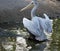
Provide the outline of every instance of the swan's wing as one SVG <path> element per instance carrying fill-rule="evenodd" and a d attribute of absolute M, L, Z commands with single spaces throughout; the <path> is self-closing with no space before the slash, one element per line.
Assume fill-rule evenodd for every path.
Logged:
<path fill-rule="evenodd" d="M 36 21 L 32 20 L 32 21 L 27 19 L 28 18 L 23 18 L 23 21 L 24 27 L 28 29 L 32 34 L 36 36 L 40 36 L 40 32 L 37 24 L 39 23 L 35 22 L 38 20 L 34 20 Z"/>
<path fill-rule="evenodd" d="M 26 19 L 28 18 L 24 18 L 23 21 L 24 27 L 28 29 L 32 34 L 36 36 L 35 38 L 38 40 L 42 40 L 46 38 L 46 36 L 42 31 L 41 24 L 39 23 L 41 23 L 39 19 L 40 18 L 35 18 L 35 17 L 31 20 Z"/>
<path fill-rule="evenodd" d="M 41 22 L 44 20 L 39 17 L 35 17 L 31 20 L 35 23 L 33 24 L 36 25 L 36 35 L 35 39 L 40 41 L 46 39 L 47 39 L 46 35 L 44 34 L 42 24 L 45 24 Z"/>
<path fill-rule="evenodd" d="M 43 18 L 42 20 L 41 18 L 36 16 L 36 18 L 35 16 L 32 20 L 35 24 L 37 27 L 38 30 L 39 28 L 39 31 L 43 31 L 42 24 L 41 26 L 42 22 Z"/>
<path fill-rule="evenodd" d="M 28 29 L 32 29 L 33 25 L 34 26 L 32 21 L 26 18 L 23 18 L 23 23 L 24 27 Z"/>
<path fill-rule="evenodd" d="M 23 23 L 24 27 L 28 29 L 32 34 L 36 34 L 35 31 L 36 33 L 36 28 L 33 22 L 33 21 L 30 20 L 26 18 L 23 18 Z"/>

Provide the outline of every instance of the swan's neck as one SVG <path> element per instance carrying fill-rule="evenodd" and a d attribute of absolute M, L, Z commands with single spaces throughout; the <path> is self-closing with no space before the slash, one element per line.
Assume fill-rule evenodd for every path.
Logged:
<path fill-rule="evenodd" d="M 36 15 L 36 10 L 37 12 L 38 5 L 35 5 L 31 11 L 31 17 L 35 17 Z"/>

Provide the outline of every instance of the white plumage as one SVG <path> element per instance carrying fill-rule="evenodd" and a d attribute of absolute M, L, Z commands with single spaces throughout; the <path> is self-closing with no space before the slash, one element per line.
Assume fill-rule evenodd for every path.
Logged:
<path fill-rule="evenodd" d="M 38 4 L 37 0 L 32 0 L 34 1 L 29 4 L 33 3 L 34 4 L 34 8 L 32 9 L 31 14 L 32 19 L 30 20 L 26 18 L 23 18 L 23 23 L 24 27 L 28 29 L 30 33 L 31 32 L 34 36 L 35 34 L 35 39 L 41 41 L 46 40 L 44 39 L 48 39 L 47 38 L 44 32 L 48 33 L 52 33 L 52 22 L 50 18 L 49 20 L 49 18 L 45 13 L 43 14 L 45 17 L 46 18 L 42 18 L 37 16 L 36 15 L 35 13 L 37 9 L 39 4 Z"/>

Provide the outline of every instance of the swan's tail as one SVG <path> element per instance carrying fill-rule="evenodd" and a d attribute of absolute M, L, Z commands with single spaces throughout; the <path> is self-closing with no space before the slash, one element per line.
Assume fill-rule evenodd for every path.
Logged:
<path fill-rule="evenodd" d="M 49 15 L 48 17 L 47 14 L 44 13 L 43 15 L 44 15 L 46 19 L 49 19 Z"/>

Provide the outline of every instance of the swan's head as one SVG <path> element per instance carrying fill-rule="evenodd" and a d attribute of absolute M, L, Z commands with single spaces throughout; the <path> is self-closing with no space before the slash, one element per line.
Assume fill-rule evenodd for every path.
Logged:
<path fill-rule="evenodd" d="M 25 7 L 20 10 L 21 11 L 23 11 L 32 7 L 35 5 L 38 5 L 39 0 L 33 0 L 29 3 L 31 4 L 29 4 Z"/>

